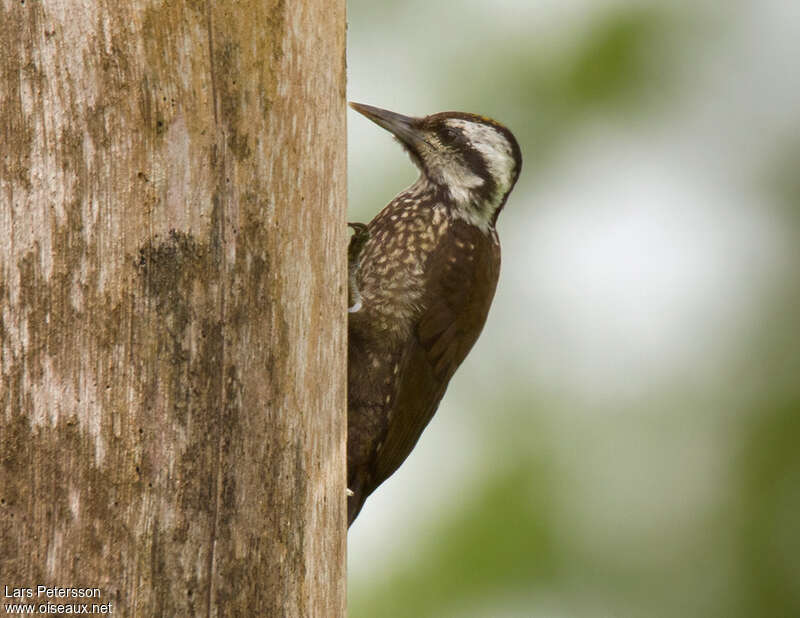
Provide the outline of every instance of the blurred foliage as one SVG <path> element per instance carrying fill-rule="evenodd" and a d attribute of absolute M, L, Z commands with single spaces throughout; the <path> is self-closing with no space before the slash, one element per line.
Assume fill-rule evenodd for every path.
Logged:
<path fill-rule="evenodd" d="M 762 173 L 762 190 L 765 194 L 773 196 L 784 208 L 785 216 L 794 222 L 796 231 L 800 221 L 800 172 L 800 135 L 787 136 L 786 143 L 779 145 L 772 157 L 768 158 Z M 798 133 L 800 133 L 800 126 L 797 127 Z"/>
<path fill-rule="evenodd" d="M 737 561 L 741 568 L 742 616 L 800 616 L 800 449 L 797 442 L 800 437 L 800 388 L 795 384 L 793 391 L 772 394 L 772 401 L 764 401 L 752 418 L 738 463 L 740 475 L 738 512 L 734 514 L 734 523 L 738 517 L 737 537 L 738 552 Z"/>
<path fill-rule="evenodd" d="M 439 617 L 462 604 L 477 601 L 486 597 L 525 594 L 536 581 L 553 579 L 556 567 L 556 556 L 553 550 L 554 542 L 549 522 L 552 515 L 545 498 L 550 492 L 548 474 L 541 462 L 521 458 L 514 461 L 513 468 L 494 475 L 476 488 L 477 494 L 465 497 L 452 514 L 452 518 L 438 522 L 427 538 L 419 542 L 420 551 L 413 564 L 361 595 L 353 597 L 349 616 L 416 617 Z"/>
<path fill-rule="evenodd" d="M 773 195 L 782 206 L 786 223 L 785 239 L 791 249 L 787 258 L 793 262 L 794 275 L 779 287 L 768 314 L 763 316 L 762 328 L 752 345 L 753 357 L 748 380 L 756 384 L 756 392 L 748 415 L 736 464 L 736 494 L 738 501 L 733 512 L 741 592 L 743 617 L 772 616 L 800 616 L 800 275 L 800 180 L 800 144 L 789 138 L 788 143 L 777 148 L 778 155 L 770 160 L 763 189 L 765 195 Z"/>
<path fill-rule="evenodd" d="M 627 12 L 607 17 L 599 23 L 595 23 L 582 41 L 578 50 L 569 61 L 564 63 L 564 70 L 557 73 L 562 77 L 557 85 L 555 98 L 562 101 L 569 107 L 581 108 L 601 104 L 618 104 L 641 89 L 642 84 L 650 82 L 648 52 L 659 37 L 663 37 L 667 22 L 661 14 L 651 9 L 644 11 Z"/>

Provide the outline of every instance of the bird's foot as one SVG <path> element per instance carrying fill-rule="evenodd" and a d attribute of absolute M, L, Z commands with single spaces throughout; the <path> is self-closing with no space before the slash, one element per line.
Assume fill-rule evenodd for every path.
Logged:
<path fill-rule="evenodd" d="M 348 226 L 352 228 L 354 232 L 350 239 L 348 251 L 348 313 L 357 313 L 362 307 L 362 301 L 360 292 L 357 284 L 356 275 L 360 262 L 361 254 L 366 243 L 369 238 L 369 233 L 366 225 L 362 223 L 348 223 Z"/>

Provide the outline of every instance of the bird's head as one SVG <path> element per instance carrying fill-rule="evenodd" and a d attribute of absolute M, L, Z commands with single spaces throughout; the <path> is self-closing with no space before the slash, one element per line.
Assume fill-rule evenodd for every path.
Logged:
<path fill-rule="evenodd" d="M 367 105 L 350 103 L 352 108 L 392 133 L 405 148 L 425 180 L 443 192 L 462 217 L 484 229 L 493 225 L 519 175 L 522 161 L 519 145 L 511 132 L 504 126 L 490 119 L 477 115 L 459 112 L 444 112 L 420 118 L 410 117 Z"/>

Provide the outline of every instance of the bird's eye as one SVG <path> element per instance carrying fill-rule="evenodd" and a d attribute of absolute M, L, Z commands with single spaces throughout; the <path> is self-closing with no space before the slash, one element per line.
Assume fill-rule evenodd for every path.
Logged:
<path fill-rule="evenodd" d="M 456 143 L 460 140 L 461 136 L 461 131 L 452 127 L 446 126 L 442 129 L 441 134 L 445 143 L 450 144 Z"/>

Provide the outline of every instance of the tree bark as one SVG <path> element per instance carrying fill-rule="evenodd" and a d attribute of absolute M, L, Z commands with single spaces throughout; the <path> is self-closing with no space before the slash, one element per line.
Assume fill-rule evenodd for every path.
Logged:
<path fill-rule="evenodd" d="M 3 0 L 0 6 L 0 231 L 0 335 L 2 339 L 2 425 L 0 429 L 0 575 L 1 593 L 19 591 L 23 602 L 112 604 L 112 613 L 125 616 L 344 616 L 345 589 L 345 448 L 346 304 L 344 0 L 147 1 Z M 37 586 L 99 590 L 98 598 L 48 597 Z"/>

